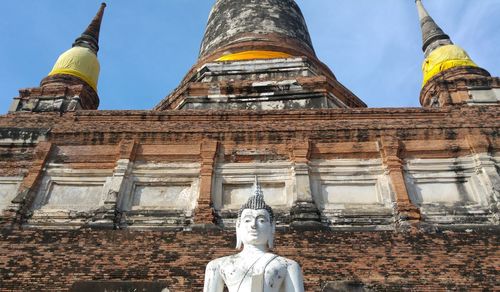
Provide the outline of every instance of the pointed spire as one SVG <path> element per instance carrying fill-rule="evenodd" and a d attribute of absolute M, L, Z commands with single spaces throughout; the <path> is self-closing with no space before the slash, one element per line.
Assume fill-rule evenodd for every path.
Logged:
<path fill-rule="evenodd" d="M 430 46 L 435 43 L 438 44 L 453 44 L 449 36 L 440 28 L 429 14 L 423 5 L 422 0 L 415 0 L 417 7 L 418 12 L 421 26 L 423 38 L 423 50 L 428 56 L 428 53 L 438 46 Z"/>
<path fill-rule="evenodd" d="M 74 43 L 73 42 L 73 47 L 77 46 L 84 47 L 88 48 L 93 51 L 96 55 L 99 50 L 99 44 L 98 46 L 100 29 L 104 12 L 105 6 L 106 8 L 106 3 L 102 3 L 96 15 L 90 24 L 80 37 L 76 39 Z"/>

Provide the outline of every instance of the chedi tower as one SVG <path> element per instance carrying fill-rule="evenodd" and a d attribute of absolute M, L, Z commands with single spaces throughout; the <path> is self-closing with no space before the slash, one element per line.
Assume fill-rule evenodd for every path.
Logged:
<path fill-rule="evenodd" d="M 421 0 L 415 0 L 417 7 L 422 31 L 423 43 L 423 49 L 425 57 L 422 68 L 423 72 L 423 87 L 421 91 L 420 100 L 423 107 L 435 107 L 464 104 L 475 105 L 495 104 L 499 102 L 500 98 L 500 78 L 491 77 L 490 73 L 476 64 L 464 49 L 453 43 L 451 39 L 436 23 L 426 10 Z"/>
<path fill-rule="evenodd" d="M 179 109 L 256 109 L 341 108 L 366 107 L 364 103 L 338 81 L 328 67 L 321 62 L 316 56 L 303 15 L 294 0 L 262 0 L 257 2 L 249 0 L 217 0 L 210 14 L 198 61 L 188 73 L 179 87 L 157 106 L 156 110 Z"/>
<path fill-rule="evenodd" d="M 39 87 L 35 88 L 21 89 L 19 97 L 15 98 L 9 111 L 12 112 L 20 111 L 43 112 L 63 112 L 79 110 L 94 110 L 98 108 L 99 102 L 99 98 L 97 92 L 97 87 L 100 70 L 100 65 L 97 56 L 99 49 L 99 37 L 102 20 L 106 4 L 102 3 L 96 15 L 87 28 L 75 41 L 70 49 L 60 55 L 49 74 L 41 82 Z"/>

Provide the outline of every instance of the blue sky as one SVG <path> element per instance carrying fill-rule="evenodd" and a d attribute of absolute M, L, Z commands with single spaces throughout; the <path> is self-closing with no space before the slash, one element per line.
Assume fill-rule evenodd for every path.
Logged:
<path fill-rule="evenodd" d="M 318 57 L 331 68 L 338 80 L 350 89 L 371 107 L 398 107 L 419 106 L 418 98 L 422 80 L 421 67 L 423 57 L 418 19 L 414 0 L 297 0 L 305 16 Z M 207 17 L 214 0 L 109 0 L 102 27 L 99 57 L 101 64 L 101 74 L 99 82 L 100 109 L 150 109 L 174 89 L 196 60 Z M 11 101 L 20 88 L 36 87 L 51 69 L 58 56 L 70 47 L 75 38 L 80 35 L 97 11 L 100 1 L 88 0 L 17 0 L 3 2 L 0 14 L 0 114 L 6 113 Z M 476 63 L 486 69 L 494 76 L 500 76 L 500 0 L 428 0 L 423 2 L 434 18 L 456 43 L 466 49 Z"/>

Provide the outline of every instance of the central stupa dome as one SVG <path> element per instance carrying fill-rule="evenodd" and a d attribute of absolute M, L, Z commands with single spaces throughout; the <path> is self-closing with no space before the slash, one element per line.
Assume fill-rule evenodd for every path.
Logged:
<path fill-rule="evenodd" d="M 294 0 L 217 0 L 210 14 L 205 34 L 200 51 L 200 59 L 214 53 L 226 50 L 230 53 L 248 50 L 258 50 L 279 51 L 285 53 L 314 55 L 314 51 L 309 33 L 302 12 Z"/>
<path fill-rule="evenodd" d="M 362 101 L 338 81 L 330 69 L 318 59 L 315 53 L 304 17 L 295 0 L 216 0 L 210 13 L 198 60 L 183 80 L 180 86 L 159 104 L 155 109 L 159 110 L 180 109 L 214 109 L 267 110 L 328 108 L 367 107 Z"/>

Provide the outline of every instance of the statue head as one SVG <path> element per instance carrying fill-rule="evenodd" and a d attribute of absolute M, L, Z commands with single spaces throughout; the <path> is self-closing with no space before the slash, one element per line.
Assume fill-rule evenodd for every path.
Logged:
<path fill-rule="evenodd" d="M 266 244 L 271 249 L 273 246 L 275 227 L 275 220 L 273 211 L 271 207 L 265 203 L 262 190 L 256 178 L 254 185 L 254 193 L 242 207 L 240 208 L 236 225 L 237 241 L 237 249 L 241 248 L 242 244 L 247 245 L 262 245 Z"/>

